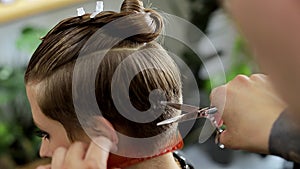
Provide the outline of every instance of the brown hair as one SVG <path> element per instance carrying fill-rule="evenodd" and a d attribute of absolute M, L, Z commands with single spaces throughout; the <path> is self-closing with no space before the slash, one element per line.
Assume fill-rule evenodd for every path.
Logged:
<path fill-rule="evenodd" d="M 105 118 L 110 121 L 116 130 L 124 133 L 129 136 L 141 138 L 155 136 L 169 129 L 171 126 L 166 126 L 156 127 L 157 122 L 178 115 L 178 111 L 167 109 L 157 118 L 153 121 L 145 123 L 140 123 L 132 121 L 120 114 L 114 103 L 111 90 L 112 80 L 113 76 L 119 77 L 118 83 L 122 92 L 129 92 L 129 97 L 131 103 L 138 111 L 146 111 L 151 107 L 149 99 L 150 92 L 156 89 L 161 89 L 160 95 L 170 101 L 181 102 L 181 83 L 179 70 L 174 62 L 164 49 L 155 41 L 163 29 L 163 20 L 159 14 L 151 9 L 144 9 L 142 2 L 138 0 L 125 0 L 122 5 L 120 13 L 109 11 L 105 11 L 100 13 L 93 18 L 90 18 L 90 14 L 66 19 L 57 24 L 42 40 L 42 42 L 36 50 L 31 59 L 27 68 L 25 76 L 25 81 L 27 85 L 38 85 L 38 103 L 43 113 L 52 119 L 59 121 L 65 128 L 72 141 L 78 139 L 77 135 L 82 129 L 75 112 L 74 99 L 83 99 L 76 95 L 76 90 L 90 90 L 88 85 L 85 84 L 87 79 L 91 78 L 87 72 L 96 67 L 97 71 L 96 78 L 94 79 L 95 89 L 94 93 L 97 101 L 98 107 Z M 81 65 L 80 70 L 84 75 L 79 77 L 82 79 L 76 82 L 77 89 L 72 89 L 74 86 L 74 68 L 78 61 L 80 55 L 81 58 L 93 58 Z M 128 32 L 136 32 L 137 34 L 127 37 L 114 45 L 108 49 L 107 45 L 117 37 Z M 109 24 L 112 24 L 111 30 L 104 30 L 105 34 L 105 38 L 99 38 L 93 39 L 95 32 Z M 132 80 L 127 77 L 129 72 L 139 70 L 140 65 L 148 66 L 152 68 L 140 71 Z M 121 63 L 132 55 L 136 55 L 139 57 L 130 57 L 130 60 L 125 64 L 124 71 L 116 75 L 116 70 Z M 99 65 L 94 65 L 96 57 L 102 54 L 104 50 L 108 50 Z M 89 115 L 93 115 L 94 110 L 86 102 L 86 109 L 81 111 Z M 126 86 L 122 86 L 124 80 L 130 80 L 129 91 L 127 91 Z M 126 108 L 120 109 L 130 115 L 130 112 L 126 112 Z M 155 113 L 154 109 L 149 113 Z M 125 132 L 122 128 L 126 128 Z"/>

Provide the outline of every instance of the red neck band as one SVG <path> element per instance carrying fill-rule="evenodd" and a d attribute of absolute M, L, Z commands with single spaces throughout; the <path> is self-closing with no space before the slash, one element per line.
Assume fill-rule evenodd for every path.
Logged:
<path fill-rule="evenodd" d="M 175 142 L 174 144 L 176 145 L 171 145 L 165 149 L 164 149 L 158 154 L 153 156 L 141 158 L 132 158 L 120 156 L 112 154 L 110 154 L 108 161 L 108 169 L 119 168 L 125 168 L 142 162 L 156 157 L 161 156 L 170 152 L 172 152 L 179 149 L 182 149 L 184 144 L 180 134 L 177 135 L 180 137 L 179 139 L 174 141 Z"/>

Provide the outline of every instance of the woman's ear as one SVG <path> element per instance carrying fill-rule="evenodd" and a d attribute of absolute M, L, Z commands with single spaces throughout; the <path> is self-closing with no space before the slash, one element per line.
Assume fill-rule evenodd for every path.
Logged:
<path fill-rule="evenodd" d="M 96 138 L 100 136 L 103 136 L 107 138 L 115 145 L 117 145 L 119 140 L 118 139 L 116 131 L 112 125 L 108 120 L 101 116 L 94 116 L 90 119 L 92 125 L 89 125 L 88 134 L 91 138 L 93 141 L 93 138 Z M 115 146 L 114 151 L 116 151 L 116 147 Z"/>

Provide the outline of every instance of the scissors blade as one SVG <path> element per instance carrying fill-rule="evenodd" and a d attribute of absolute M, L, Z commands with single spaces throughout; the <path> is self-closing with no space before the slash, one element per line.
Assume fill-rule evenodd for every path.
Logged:
<path fill-rule="evenodd" d="M 178 110 L 181 110 L 185 112 L 192 113 L 198 112 L 199 109 L 200 111 L 200 108 L 195 106 L 185 104 L 181 104 L 168 102 L 164 102 L 164 104 L 174 108 Z"/>
<path fill-rule="evenodd" d="M 217 108 L 215 107 L 208 107 L 200 109 L 199 107 L 188 105 L 186 104 L 182 104 L 167 102 L 162 103 L 164 104 L 174 108 L 178 110 L 181 110 L 188 113 L 177 116 L 157 123 L 157 126 L 169 124 L 177 122 L 182 122 L 186 121 L 203 117 L 205 117 L 207 118 L 209 114 L 213 114 L 217 112 Z"/>
<path fill-rule="evenodd" d="M 165 125 L 177 122 L 182 122 L 194 119 L 200 118 L 197 112 L 191 112 L 193 113 L 188 113 L 177 116 L 166 120 L 162 121 L 158 123 L 157 122 L 157 126 Z"/>

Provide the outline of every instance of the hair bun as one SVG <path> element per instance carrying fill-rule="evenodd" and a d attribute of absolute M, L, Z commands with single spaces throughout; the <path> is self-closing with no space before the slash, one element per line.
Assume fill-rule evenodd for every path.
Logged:
<path fill-rule="evenodd" d="M 120 25 L 116 25 L 115 29 L 119 29 L 115 31 L 121 33 L 132 32 L 136 32 L 137 34 L 127 38 L 125 39 L 127 40 L 138 43 L 147 43 L 152 41 L 156 39 L 161 33 L 163 29 L 163 20 L 159 13 L 151 9 L 145 9 L 143 6 L 143 2 L 140 0 L 124 0 L 124 1 L 121 7 L 121 14 L 125 14 L 124 15 L 123 21 L 121 21 Z"/>
<path fill-rule="evenodd" d="M 121 12 L 144 12 L 144 8 L 143 3 L 141 0 L 124 0 L 124 1 L 121 7 Z"/>

